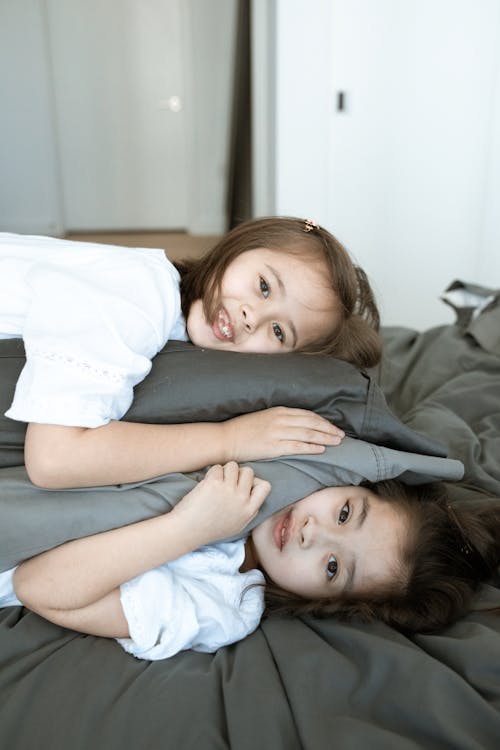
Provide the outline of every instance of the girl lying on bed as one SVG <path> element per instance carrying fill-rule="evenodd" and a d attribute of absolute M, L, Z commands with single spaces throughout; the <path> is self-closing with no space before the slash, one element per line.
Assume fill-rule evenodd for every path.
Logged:
<path fill-rule="evenodd" d="M 52 488 L 104 485 L 140 481 L 174 471 L 191 471 L 230 460 L 245 461 L 294 454 L 321 453 L 325 446 L 338 444 L 344 434 L 324 419 L 307 410 L 278 408 L 263 410 L 223 422 L 174 425 L 140 424 L 120 421 L 132 402 L 134 386 L 149 373 L 152 357 L 171 339 L 189 340 L 201 347 L 239 352 L 274 353 L 297 351 L 332 354 L 364 368 L 376 364 L 380 357 L 379 316 L 365 273 L 353 264 L 345 249 L 331 234 L 310 220 L 269 218 L 248 222 L 234 229 L 202 259 L 172 265 L 161 250 L 122 248 L 37 237 L 0 235 L 0 337 L 23 337 L 28 361 L 19 378 L 8 417 L 29 423 L 25 444 L 25 464 L 33 483 Z"/>
<path fill-rule="evenodd" d="M 212 467 L 201 482 L 168 514 L 61 545 L 0 575 L 0 606 L 23 604 L 55 624 L 92 634 L 117 638 L 125 650 L 141 658 L 162 659 L 188 648 L 212 652 L 253 632 L 264 613 L 360 616 L 366 620 L 378 618 L 405 631 L 424 631 L 444 627 L 466 612 L 479 583 L 491 576 L 500 560 L 500 506 L 491 504 L 453 509 L 448 505 L 445 484 L 408 487 L 394 480 L 373 485 L 323 488 L 258 524 L 246 540 L 216 544 L 214 540 L 240 533 L 259 510 L 270 490 L 269 483 L 255 478 L 251 469 L 232 462 Z"/>

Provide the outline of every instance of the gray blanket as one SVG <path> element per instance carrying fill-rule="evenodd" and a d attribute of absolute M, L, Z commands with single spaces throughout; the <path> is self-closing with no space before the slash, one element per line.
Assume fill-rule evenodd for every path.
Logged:
<path fill-rule="evenodd" d="M 500 736 L 500 618 L 486 611 L 490 605 L 500 606 L 500 590 L 492 584 L 483 588 L 474 612 L 443 633 L 408 638 L 381 624 L 340 623 L 334 620 L 268 618 L 248 639 L 211 655 L 186 652 L 166 661 L 151 663 L 135 660 L 112 641 L 77 634 L 52 625 L 19 607 L 0 610 L 0 746 L 24 750 L 47 747 L 56 750 L 174 748 L 291 750 L 354 749 L 497 749 Z M 500 495 L 500 341 L 494 337 L 500 329 L 500 309 L 495 305 L 475 321 L 419 333 L 401 329 L 386 330 L 386 353 L 380 371 L 371 374 L 370 383 L 378 376 L 392 408 L 410 427 L 430 435 L 447 447 L 449 455 L 464 462 L 466 484 Z M 459 484 L 452 488 L 460 502 Z"/>

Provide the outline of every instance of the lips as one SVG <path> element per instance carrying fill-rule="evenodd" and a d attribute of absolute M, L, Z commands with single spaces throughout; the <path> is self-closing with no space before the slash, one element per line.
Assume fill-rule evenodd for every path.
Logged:
<path fill-rule="evenodd" d="M 282 551 L 290 539 L 292 525 L 290 522 L 291 520 L 292 510 L 289 511 L 281 515 L 278 519 L 273 529 L 273 539 L 275 544 L 279 551 Z"/>
<path fill-rule="evenodd" d="M 234 329 L 231 320 L 227 311 L 224 307 L 220 307 L 216 313 L 214 322 L 212 326 L 212 330 L 215 337 L 219 340 L 232 342 L 234 339 Z"/>

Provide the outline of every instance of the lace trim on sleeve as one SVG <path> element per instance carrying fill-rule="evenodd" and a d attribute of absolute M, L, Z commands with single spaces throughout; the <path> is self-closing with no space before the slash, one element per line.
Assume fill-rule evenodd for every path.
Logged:
<path fill-rule="evenodd" d="M 83 374 L 91 375 L 114 383 L 121 384 L 126 380 L 126 374 L 122 372 L 108 368 L 102 368 L 83 360 L 79 359 L 63 354 L 44 350 L 36 348 L 30 348 L 29 355 L 41 359 L 71 368 Z"/>

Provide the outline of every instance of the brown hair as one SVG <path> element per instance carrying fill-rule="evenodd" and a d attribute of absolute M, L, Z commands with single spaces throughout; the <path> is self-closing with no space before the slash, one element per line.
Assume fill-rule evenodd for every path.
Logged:
<path fill-rule="evenodd" d="M 410 531 L 407 548 L 404 552 L 401 570 L 406 572 L 403 579 L 371 591 L 369 595 L 352 595 L 331 599 L 306 600 L 285 591 L 271 582 L 266 583 L 266 614 L 332 616 L 343 619 L 380 620 L 404 632 L 423 632 L 437 630 L 451 624 L 471 609 L 473 598 L 481 583 L 491 578 L 500 562 L 500 500 L 493 498 L 475 499 L 450 505 L 447 487 L 443 482 L 411 487 L 395 480 L 366 485 L 384 500 L 397 503 L 409 519 Z"/>
<path fill-rule="evenodd" d="M 331 285 L 339 300 L 341 316 L 341 322 L 334 334 L 313 343 L 303 350 L 311 353 L 332 355 L 350 362 L 361 368 L 373 367 L 380 360 L 382 347 L 379 333 L 379 315 L 373 292 L 364 271 L 353 263 L 346 249 L 333 235 L 318 225 L 308 224 L 302 219 L 294 218 L 270 217 L 250 221 L 240 224 L 223 237 L 218 244 L 200 259 L 182 261 L 175 264 L 181 275 L 180 287 L 183 313 L 186 319 L 193 301 L 203 299 L 204 312 L 208 320 L 212 319 L 218 292 L 225 270 L 232 261 L 242 253 L 252 249 L 263 248 L 304 256 L 312 256 L 322 259 L 327 265 Z"/>

